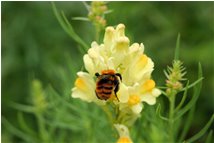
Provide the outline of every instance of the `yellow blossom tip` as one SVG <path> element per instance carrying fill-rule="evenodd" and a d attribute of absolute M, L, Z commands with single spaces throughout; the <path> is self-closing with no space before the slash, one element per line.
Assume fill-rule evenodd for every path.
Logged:
<path fill-rule="evenodd" d="M 125 29 L 125 25 L 123 24 L 118 24 L 116 28 L 117 30 L 121 29 Z"/>
<path fill-rule="evenodd" d="M 137 104 L 140 103 L 140 97 L 137 95 L 130 95 L 128 102 L 129 105 L 132 106 Z"/>
<path fill-rule="evenodd" d="M 155 84 L 154 80 L 149 79 L 149 80 L 146 81 L 143 85 L 143 89 L 141 89 L 145 92 L 150 91 L 155 87 Z"/>
<path fill-rule="evenodd" d="M 109 26 L 104 30 L 109 33 L 109 32 L 113 32 L 114 30 L 115 29 L 111 26 Z"/>
<path fill-rule="evenodd" d="M 117 142 L 118 143 L 132 143 L 132 141 L 127 137 L 120 137 Z"/>
<path fill-rule="evenodd" d="M 125 43 L 129 44 L 130 41 L 129 40 L 127 37 L 119 37 L 117 40 L 118 43 Z"/>
<path fill-rule="evenodd" d="M 84 81 L 79 77 L 78 77 L 75 82 L 75 86 L 79 89 L 81 90 L 85 90 L 85 88 L 86 86 Z"/>
<path fill-rule="evenodd" d="M 117 33 L 118 37 L 126 35 L 125 34 L 125 25 L 123 24 L 119 24 L 116 28 Z"/>

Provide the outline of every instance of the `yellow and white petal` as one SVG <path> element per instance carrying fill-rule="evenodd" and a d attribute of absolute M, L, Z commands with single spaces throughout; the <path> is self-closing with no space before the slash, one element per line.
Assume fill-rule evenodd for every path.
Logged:
<path fill-rule="evenodd" d="M 110 49 L 113 44 L 115 37 L 115 29 L 111 26 L 110 26 L 106 28 L 105 31 L 104 40 L 103 40 L 105 47 L 106 48 Z"/>
<path fill-rule="evenodd" d="M 72 95 L 70 95 L 74 98 L 80 98 L 80 99 L 88 102 L 92 102 L 94 100 L 93 95 L 91 95 L 83 91 L 78 89 L 79 88 L 74 87 L 72 90 Z"/>
<path fill-rule="evenodd" d="M 120 137 L 124 137 L 125 136 L 129 137 L 129 131 L 127 127 L 125 125 L 121 124 L 114 124 L 114 126 L 118 132 Z"/>
<path fill-rule="evenodd" d="M 161 95 L 161 91 L 159 89 L 155 88 L 152 90 L 152 95 L 156 97 L 159 97 L 157 96 Z"/>
<path fill-rule="evenodd" d="M 141 101 L 144 102 L 149 103 L 147 104 L 154 105 L 156 102 L 156 97 L 154 96 L 150 93 L 146 93 L 142 95 L 141 96 Z"/>
<path fill-rule="evenodd" d="M 150 79 L 146 80 L 145 80 L 142 85 L 141 85 L 139 90 L 141 94 L 148 92 L 150 92 L 155 88 L 156 82 L 155 84 L 154 80 Z"/>
<path fill-rule="evenodd" d="M 84 64 L 86 69 L 90 74 L 94 74 L 95 72 L 95 66 L 94 68 L 95 64 L 94 65 L 93 61 L 89 56 L 88 54 L 85 54 L 83 58 Z"/>
<path fill-rule="evenodd" d="M 140 114 L 140 112 L 141 112 L 143 108 L 143 105 L 144 104 L 141 103 L 131 106 L 132 111 L 136 114 Z"/>
<path fill-rule="evenodd" d="M 119 92 L 118 90 L 117 95 L 118 97 L 120 102 L 123 103 L 127 103 L 129 98 L 128 88 L 125 84 L 121 82 L 120 85 Z"/>
<path fill-rule="evenodd" d="M 86 101 L 90 102 L 94 100 L 96 96 L 94 91 L 96 84 L 95 86 L 95 81 L 94 81 L 92 76 L 90 74 L 83 72 L 79 72 L 77 73 L 78 77 L 75 82 L 75 86 L 72 90 L 72 97 L 75 98 L 79 98 Z"/>
<path fill-rule="evenodd" d="M 137 56 L 133 59 L 133 61 L 128 68 L 129 68 L 128 73 L 127 73 L 129 77 L 132 81 L 132 83 L 138 82 L 142 80 L 146 80 L 143 78 L 148 78 L 147 76 L 149 75 L 150 77 L 150 75 L 153 70 L 154 63 L 151 60 L 151 59 L 144 54 L 141 54 Z"/>

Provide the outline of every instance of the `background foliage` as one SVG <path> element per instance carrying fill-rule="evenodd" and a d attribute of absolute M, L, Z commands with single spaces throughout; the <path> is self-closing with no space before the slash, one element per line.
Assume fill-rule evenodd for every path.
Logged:
<path fill-rule="evenodd" d="M 110 137 L 112 142 L 116 140 L 113 131 L 106 120 L 105 114 L 95 105 L 81 102 L 70 98 L 70 91 L 76 76 L 76 72 L 80 70 L 83 64 L 82 55 L 78 49 L 78 45 L 63 31 L 55 17 L 50 2 L 2 2 L 2 69 L 1 73 L 2 79 L 2 139 L 4 143 L 17 142 L 37 142 L 41 141 L 46 142 L 81 142 L 85 141 L 92 142 L 108 142 Z M 155 69 L 153 73 L 153 78 L 157 81 L 157 85 L 163 85 L 165 78 L 163 72 L 167 65 L 170 65 L 173 58 L 177 34 L 181 34 L 180 58 L 184 63 L 187 68 L 187 77 L 192 81 L 197 78 L 197 64 L 200 60 L 203 69 L 204 77 L 202 91 L 196 106 L 194 117 L 192 121 L 192 125 L 188 134 L 190 136 L 200 129 L 207 121 L 213 112 L 214 96 L 214 63 L 213 65 L 214 57 L 214 2 L 109 2 L 108 7 L 114 11 L 106 17 L 108 25 L 116 25 L 123 22 L 126 26 L 126 32 L 131 42 L 143 42 L 145 47 L 145 51 L 153 60 L 155 64 Z M 55 2 L 58 9 L 63 10 L 73 26 L 76 32 L 86 41 L 89 46 L 94 39 L 94 29 L 92 23 L 72 20 L 72 17 L 87 15 L 87 11 L 81 2 Z M 139 139 L 138 142 L 151 137 L 157 141 L 162 139 L 158 135 L 159 131 L 154 124 L 145 122 L 141 124 L 142 117 L 137 123 L 132 136 Z M 141 116 L 155 121 L 155 117 L 150 110 L 155 110 L 155 107 L 149 108 L 145 107 L 145 111 Z M 165 97 L 159 97 L 158 102 L 166 102 Z M 38 93 L 39 97 L 44 96 L 46 99 L 39 99 L 33 93 Z M 143 128 L 149 128 L 150 136 L 146 132 Z M 45 102 L 40 102 L 36 103 L 37 99 Z M 203 142 L 205 137 L 199 141 Z M 38 107 L 45 107 L 38 110 Z"/>

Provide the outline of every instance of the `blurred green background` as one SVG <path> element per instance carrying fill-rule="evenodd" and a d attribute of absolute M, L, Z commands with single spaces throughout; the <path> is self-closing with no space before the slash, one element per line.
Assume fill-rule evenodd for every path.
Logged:
<path fill-rule="evenodd" d="M 38 129 L 35 117 L 31 114 L 25 112 L 19 111 L 11 106 L 14 102 L 27 105 L 31 105 L 32 83 L 32 79 L 39 79 L 45 92 L 50 93 L 48 90 L 52 89 L 59 95 L 63 96 L 66 101 L 75 105 L 82 105 L 81 109 L 88 111 L 88 106 L 96 112 L 100 111 L 93 108 L 96 105 L 86 105 L 78 100 L 71 101 L 70 94 L 70 90 L 76 77 L 75 73 L 83 67 L 82 55 L 78 50 L 78 44 L 65 33 L 58 22 L 53 12 L 52 7 L 50 2 L 5 2 L 2 3 L 2 24 L 2 37 L 2 49 L 1 77 L 2 89 L 1 105 L 2 109 L 2 140 L 5 142 L 23 142 L 20 121 L 17 119 L 21 113 L 24 118 L 26 123 L 37 133 Z M 191 128 L 190 135 L 203 127 L 213 112 L 214 106 L 214 22 L 214 2 L 108 2 L 108 8 L 114 11 L 106 16 L 107 21 L 107 25 L 116 25 L 123 22 L 126 26 L 126 33 L 132 42 L 143 42 L 145 49 L 145 53 L 152 58 L 155 64 L 155 69 L 153 73 L 153 78 L 157 81 L 157 85 L 163 85 L 165 78 L 163 72 L 167 65 L 171 65 L 174 54 L 176 39 L 179 32 L 181 34 L 180 57 L 187 69 L 187 73 L 186 77 L 192 82 L 197 79 L 197 71 L 198 61 L 202 64 L 204 76 L 202 91 L 197 104 L 194 120 L 192 122 L 193 126 Z M 91 23 L 87 22 L 72 20 L 72 17 L 87 16 L 87 10 L 81 2 L 56 2 L 57 9 L 64 11 L 68 19 L 72 24 L 76 32 L 86 41 L 89 46 L 94 39 L 94 28 Z M 82 142 L 77 138 L 85 137 L 81 130 L 76 130 L 72 128 L 67 128 L 61 138 L 71 138 L 67 142 Z M 64 114 L 60 116 L 67 116 L 67 114 L 74 114 L 65 107 Z M 51 117 L 47 114 L 52 111 L 46 110 L 47 115 L 46 119 L 49 117 L 54 118 L 54 111 Z M 100 123 L 100 127 L 106 127 L 104 124 Z M 12 131 L 16 128 L 18 131 Z M 11 123 L 6 125 L 3 123 Z M 60 128 L 56 132 L 60 132 Z M 60 107 L 65 105 L 58 105 Z"/>

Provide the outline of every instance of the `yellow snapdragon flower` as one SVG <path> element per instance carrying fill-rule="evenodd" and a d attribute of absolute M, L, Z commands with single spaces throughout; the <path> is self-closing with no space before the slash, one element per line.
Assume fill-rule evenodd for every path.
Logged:
<path fill-rule="evenodd" d="M 100 73 L 104 70 L 110 69 L 115 71 L 116 73 L 120 73 L 122 77 L 122 80 L 119 85 L 119 90 L 117 94 L 119 101 L 117 99 L 113 100 L 114 104 L 118 105 L 120 110 L 124 110 L 128 108 L 132 110 L 136 114 L 140 113 L 143 107 L 143 101 L 151 105 L 156 104 L 156 99 L 161 93 L 155 86 L 155 82 L 151 78 L 151 74 L 153 70 L 154 64 L 152 60 L 144 53 L 144 44 L 133 43 L 131 46 L 130 43 L 129 38 L 125 36 L 125 28 L 124 24 L 120 24 L 115 28 L 110 26 L 106 28 L 103 43 L 99 44 L 96 42 L 92 42 L 91 47 L 88 51 L 83 58 L 85 67 L 88 72 L 81 72 L 83 71 L 77 73 L 78 77 L 75 82 L 75 86 L 72 90 L 72 98 L 78 98 L 90 102 L 94 102 L 103 105 L 107 101 L 98 99 L 95 92 L 96 84 L 94 78 L 95 73 Z"/>

